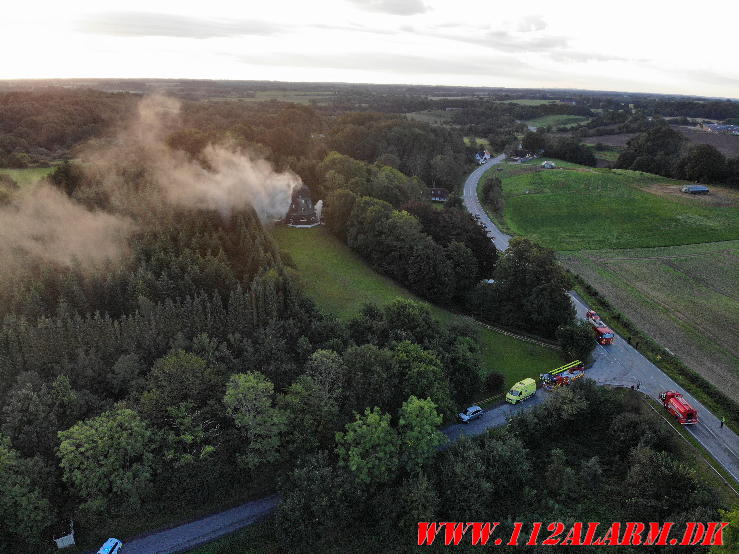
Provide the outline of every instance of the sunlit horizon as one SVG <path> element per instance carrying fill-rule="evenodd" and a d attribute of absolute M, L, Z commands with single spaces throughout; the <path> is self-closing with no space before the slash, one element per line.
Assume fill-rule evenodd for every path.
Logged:
<path fill-rule="evenodd" d="M 733 20 L 720 16 L 723 4 L 711 0 L 697 13 L 689 6 L 673 5 L 667 12 L 661 6 L 631 1 L 607 9 L 579 1 L 557 6 L 538 0 L 521 7 L 500 6 L 482 9 L 477 3 L 466 0 L 453 3 L 426 0 L 327 0 L 320 9 L 294 1 L 235 8 L 231 2 L 215 0 L 205 8 L 167 1 L 131 0 L 123 10 L 111 0 L 78 2 L 70 6 L 43 0 L 7 6 L 0 28 L 0 46 L 7 54 L 0 70 L 0 79 L 162 79 L 229 80 L 586 90 L 733 98 L 739 97 L 739 66 L 733 58 Z"/>

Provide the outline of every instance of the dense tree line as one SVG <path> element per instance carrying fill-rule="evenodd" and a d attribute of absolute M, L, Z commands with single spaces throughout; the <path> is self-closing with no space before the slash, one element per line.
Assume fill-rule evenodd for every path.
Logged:
<path fill-rule="evenodd" d="M 536 132 L 527 132 L 520 143 L 524 151 L 540 154 L 546 157 L 550 157 L 584 165 L 595 166 L 596 160 L 592 151 L 581 143 L 579 139 L 573 136 L 559 136 L 546 133 L 543 129 L 537 129 Z"/>
<path fill-rule="evenodd" d="M 479 319 L 551 338 L 555 336 L 558 328 L 572 324 L 575 319 L 575 311 L 567 292 L 572 286 L 564 270 L 558 263 L 554 251 L 539 246 L 526 239 L 511 239 L 509 247 L 500 257 L 494 270 L 492 283 L 480 282 L 466 297 L 467 309 Z"/>
<path fill-rule="evenodd" d="M 139 97 L 131 94 L 114 94 L 85 89 L 68 89 L 51 88 L 32 92 L 18 91 L 0 93 L 0 167 L 25 167 L 33 163 L 46 163 L 68 153 L 70 148 L 84 141 L 107 133 L 113 125 L 128 116 Z"/>
<path fill-rule="evenodd" d="M 484 231 L 467 213 L 455 208 L 449 208 L 437 213 L 429 204 L 414 202 L 405 205 L 407 211 L 394 209 L 388 202 L 369 195 L 363 196 L 346 189 L 339 188 L 328 196 L 324 212 L 327 227 L 367 260 L 376 269 L 402 283 L 418 294 L 433 301 L 442 303 L 461 299 L 476 282 L 490 274 L 495 264 L 496 252 Z"/>
<path fill-rule="evenodd" d="M 414 413 L 433 413 L 432 405 L 412 398 L 395 414 L 376 408 L 358 416 L 337 435 L 336 446 L 303 458 L 281 487 L 281 500 L 275 520 L 274 540 L 290 551 L 311 552 L 409 552 L 416 540 L 418 521 L 502 521 L 498 536 L 510 535 L 513 521 L 606 521 L 717 521 L 720 502 L 693 472 L 674 456 L 673 438 L 652 418 L 642 415 L 638 398 L 598 387 L 592 381 L 582 380 L 550 397 L 543 405 L 513 418 L 507 427 L 490 431 L 478 438 L 460 440 L 446 450 L 433 452 L 438 440 L 430 426 L 414 441 L 403 441 Z M 680 551 L 705 552 L 705 547 L 695 546 Z M 407 456 L 407 444 L 415 446 L 412 459 Z M 468 535 L 457 548 L 465 548 L 471 539 Z M 425 427 L 413 425 L 416 434 Z M 443 532 L 435 541 L 443 544 Z"/>
<path fill-rule="evenodd" d="M 331 149 L 359 160 L 393 167 L 410 176 L 419 177 L 431 186 L 442 186 L 453 189 L 459 183 L 464 170 L 464 147 L 461 136 L 457 131 L 409 120 L 402 116 L 391 116 L 383 114 L 352 112 L 339 116 L 335 121 L 327 138 L 327 144 Z"/>
<path fill-rule="evenodd" d="M 713 146 L 705 144 L 690 145 L 684 137 L 666 124 L 662 124 L 636 136 L 629 140 L 624 151 L 620 154 L 615 167 L 659 174 L 664 176 L 691 181 L 739 186 L 739 157 L 727 158 Z"/>

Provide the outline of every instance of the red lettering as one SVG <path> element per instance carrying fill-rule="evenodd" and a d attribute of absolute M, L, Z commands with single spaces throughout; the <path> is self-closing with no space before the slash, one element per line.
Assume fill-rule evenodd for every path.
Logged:
<path fill-rule="evenodd" d="M 600 524 L 597 522 L 589 522 L 587 531 L 585 537 L 583 541 L 583 545 L 592 545 L 595 534 Z"/>
<path fill-rule="evenodd" d="M 476 544 L 486 545 L 492 533 L 500 524 L 499 522 L 472 522 L 472 545 L 478 545 Z"/>
<path fill-rule="evenodd" d="M 507 545 L 511 545 L 518 546 L 518 540 L 523 527 L 523 523 L 519 522 L 515 522 L 513 531 L 510 539 Z"/>
<path fill-rule="evenodd" d="M 674 524 L 673 522 L 666 522 L 661 525 L 656 522 L 649 522 L 649 530 L 646 541 L 642 544 L 649 546 L 655 545 L 662 546 L 666 546 L 668 537 Z"/>
<path fill-rule="evenodd" d="M 549 537 L 542 542 L 542 545 L 557 545 L 559 541 L 558 536 L 561 535 L 565 528 L 564 523 L 560 522 L 553 523 L 548 524 L 547 529 L 550 533 Z"/>
<path fill-rule="evenodd" d="M 627 522 L 625 531 L 621 541 L 621 545 L 640 545 L 643 537 L 641 536 L 645 529 L 645 525 L 640 522 Z"/>
<path fill-rule="evenodd" d="M 435 522 L 418 522 L 418 545 L 420 546 L 425 544 L 432 545 L 439 531 L 440 531 L 441 525 L 439 525 Z"/>
<path fill-rule="evenodd" d="M 472 525 L 471 523 L 455 522 L 445 522 L 445 545 L 448 546 L 453 543 L 455 546 L 459 544 L 465 534 Z"/>
<path fill-rule="evenodd" d="M 702 545 L 711 545 L 722 546 L 724 545 L 723 536 L 723 529 L 730 524 L 727 522 L 708 522 L 706 531 Z"/>
<path fill-rule="evenodd" d="M 613 522 L 606 532 L 604 536 L 598 539 L 591 544 L 595 545 L 619 545 L 619 540 L 620 522 Z"/>
<path fill-rule="evenodd" d="M 526 545 L 536 545 L 537 543 L 538 536 L 542 526 L 542 522 L 534 522 L 531 535 Z"/>
<path fill-rule="evenodd" d="M 705 535 L 706 527 L 702 522 L 687 522 L 684 534 L 679 544 L 682 545 L 693 545 L 698 544 Z"/>
<path fill-rule="evenodd" d="M 565 537 L 560 543 L 561 546 L 578 546 L 582 545 L 581 535 L 583 526 L 583 522 L 575 522 Z"/>

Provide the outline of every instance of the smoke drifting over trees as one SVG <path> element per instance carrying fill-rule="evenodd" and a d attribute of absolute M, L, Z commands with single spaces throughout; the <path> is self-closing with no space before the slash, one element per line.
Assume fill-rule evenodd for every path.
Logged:
<path fill-rule="evenodd" d="M 268 161 L 227 144 L 208 144 L 197 158 L 183 151 L 173 149 L 167 143 L 167 137 L 179 127 L 180 102 L 159 95 L 141 99 L 134 118 L 122 125 L 112 138 L 93 141 L 80 148 L 81 171 L 73 172 L 75 177 L 57 185 L 68 195 L 47 184 L 13 194 L 8 203 L 0 208 L 0 256 L 3 261 L 0 280 L 40 264 L 50 264 L 56 267 L 74 267 L 87 271 L 124 259 L 128 252 L 127 240 L 132 233 L 151 224 L 155 218 L 169 216 L 175 210 L 217 210 L 225 219 L 236 211 L 253 207 L 262 221 L 270 221 L 283 217 L 289 207 L 293 189 L 300 185 L 300 178 L 292 172 L 276 172 Z"/>
<path fill-rule="evenodd" d="M 177 100 L 159 96 L 144 98 L 139 104 L 136 117 L 118 133 L 113 141 L 100 144 L 91 144 L 81 155 L 91 174 L 102 183 L 106 193 L 117 200 L 118 205 L 130 206 L 129 197 L 119 198 L 122 189 L 127 194 L 130 187 L 122 186 L 121 179 L 131 179 L 131 169 L 135 180 L 141 181 L 153 196 L 148 200 L 193 209 L 216 209 L 226 217 L 232 210 L 239 210 L 251 205 L 263 221 L 283 217 L 289 207 L 293 189 L 300 184 L 300 178 L 292 172 L 276 172 L 269 162 L 250 152 L 239 151 L 235 146 L 224 144 L 209 144 L 196 159 L 184 151 L 174 150 L 167 144 L 167 137 L 178 128 L 180 104 Z"/>

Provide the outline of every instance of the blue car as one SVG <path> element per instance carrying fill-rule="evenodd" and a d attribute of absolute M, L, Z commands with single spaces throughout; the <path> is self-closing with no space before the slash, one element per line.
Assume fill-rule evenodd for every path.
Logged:
<path fill-rule="evenodd" d="M 98 554 L 118 554 L 121 550 L 123 544 L 120 540 L 113 538 L 109 538 L 102 546 L 98 551 Z"/>

